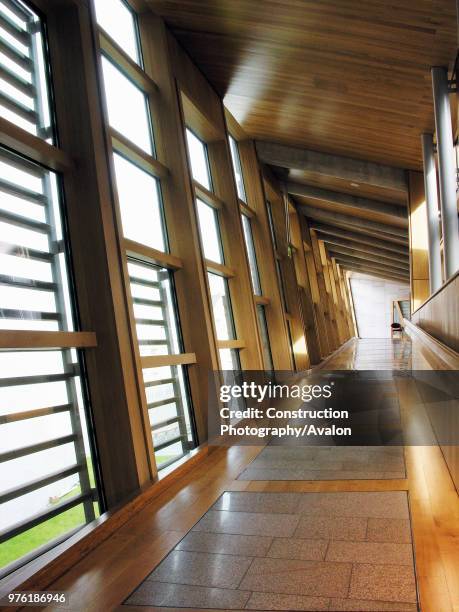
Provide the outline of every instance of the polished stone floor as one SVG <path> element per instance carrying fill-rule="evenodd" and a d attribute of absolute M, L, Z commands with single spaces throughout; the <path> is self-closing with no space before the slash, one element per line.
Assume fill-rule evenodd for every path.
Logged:
<path fill-rule="evenodd" d="M 334 447 L 278 446 L 268 445 L 239 476 L 239 480 L 365 480 L 396 479 L 405 478 L 406 474 L 403 447 L 395 446 L 380 447 L 372 446 L 340 446 Z"/>
<path fill-rule="evenodd" d="M 168 607 L 207 608 L 233 610 L 361 610 L 416 611 L 417 605 L 407 492 L 272 493 L 242 492 L 226 492 L 125 602 L 130 605 Z"/>

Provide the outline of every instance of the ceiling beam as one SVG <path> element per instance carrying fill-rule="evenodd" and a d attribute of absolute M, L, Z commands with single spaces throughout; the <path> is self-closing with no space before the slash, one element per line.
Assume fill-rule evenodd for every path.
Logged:
<path fill-rule="evenodd" d="M 327 249 L 331 252 L 358 258 L 369 263 L 373 262 L 377 264 L 380 263 L 394 268 L 398 268 L 402 271 L 409 272 L 409 262 L 400 260 L 388 259 L 378 254 L 372 254 L 347 247 L 338 246 L 338 245 L 327 244 Z"/>
<path fill-rule="evenodd" d="M 293 182 L 287 182 L 287 189 L 288 193 L 294 196 L 299 196 L 314 200 L 318 200 L 340 205 L 348 209 L 350 213 L 362 211 L 366 212 L 371 211 L 404 222 L 404 225 L 408 226 L 407 208 L 375 200 L 337 192 Z"/>
<path fill-rule="evenodd" d="M 315 221 L 309 221 L 309 227 L 324 234 L 340 239 L 352 241 L 352 242 L 371 246 L 395 253 L 408 256 L 409 251 L 408 246 L 391 242 L 387 239 L 378 239 L 373 236 L 365 234 L 360 231 L 352 231 L 339 227 L 325 224 Z"/>
<path fill-rule="evenodd" d="M 388 273 L 383 273 L 377 272 L 370 270 L 368 270 L 363 267 L 359 266 L 355 266 L 348 264 L 341 264 L 340 265 L 342 269 L 347 271 L 356 272 L 368 275 L 386 280 L 396 281 L 402 283 L 409 284 L 408 279 L 395 277 Z"/>
<path fill-rule="evenodd" d="M 316 231 L 319 238 L 332 248 L 336 246 L 348 249 L 353 249 L 362 253 L 391 260 L 409 265 L 409 258 L 408 253 L 404 254 L 398 253 L 391 251 L 349 240 L 327 234 L 317 230 Z"/>
<path fill-rule="evenodd" d="M 304 205 L 298 205 L 297 208 L 301 213 L 310 218 L 328 222 L 332 224 L 337 223 L 355 228 L 360 227 L 379 233 L 389 234 L 402 239 L 408 243 L 407 229 L 387 225 L 383 223 L 360 218 L 327 210 L 319 209 L 312 206 Z"/>
<path fill-rule="evenodd" d="M 330 256 L 335 258 L 338 262 L 352 264 L 362 266 L 377 271 L 381 271 L 388 272 L 395 275 L 405 278 L 409 278 L 409 271 L 404 271 L 398 268 L 395 268 L 385 264 L 379 263 L 369 262 L 365 262 L 358 258 L 353 257 L 348 255 L 344 255 L 340 253 L 330 252 L 329 253 Z"/>
<path fill-rule="evenodd" d="M 407 192 L 407 187 L 405 171 L 402 169 L 372 162 L 299 148 L 262 141 L 256 141 L 256 148 L 260 161 L 270 165 L 291 169 L 304 170 L 318 174 L 330 176 L 352 182 L 368 184 L 384 188 Z"/>

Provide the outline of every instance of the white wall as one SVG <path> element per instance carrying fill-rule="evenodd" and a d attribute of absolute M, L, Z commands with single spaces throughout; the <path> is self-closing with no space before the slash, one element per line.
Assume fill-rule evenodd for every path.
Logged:
<path fill-rule="evenodd" d="M 358 328 L 359 336 L 363 338 L 383 338 L 390 337 L 390 330 L 392 301 L 398 299 L 408 299 L 409 293 L 408 285 L 394 281 L 386 280 L 359 273 L 352 272 L 349 276 Z"/>

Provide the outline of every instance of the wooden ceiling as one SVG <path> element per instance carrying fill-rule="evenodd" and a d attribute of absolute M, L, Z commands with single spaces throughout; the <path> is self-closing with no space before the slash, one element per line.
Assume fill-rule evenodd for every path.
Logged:
<path fill-rule="evenodd" d="M 147 0 L 152 9 L 165 18 L 175 35 L 224 99 L 226 105 L 248 134 L 253 138 L 384 163 L 402 168 L 421 169 L 420 133 L 434 129 L 429 67 L 433 65 L 450 65 L 454 58 L 456 47 L 456 8 L 453 0 L 332 0 Z"/>

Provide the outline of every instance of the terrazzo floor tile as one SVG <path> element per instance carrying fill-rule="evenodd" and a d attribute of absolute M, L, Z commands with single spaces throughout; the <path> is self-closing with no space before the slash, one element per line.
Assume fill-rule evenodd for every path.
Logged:
<path fill-rule="evenodd" d="M 128 605 L 199 610 L 312 610 L 378 612 L 414 612 L 417 607 L 407 492 L 340 492 L 280 493 L 236 491 L 225 493 L 126 601 Z"/>
<path fill-rule="evenodd" d="M 297 610 L 306 611 L 317 611 L 317 612 L 329 610 L 329 598 L 313 597 L 297 595 L 291 595 L 268 593 L 253 593 L 246 605 L 246 609 L 259 610 L 286 610 L 293 611 Z"/>
<path fill-rule="evenodd" d="M 239 477 L 238 480 L 287 481 L 300 481 L 343 480 L 373 480 L 400 479 L 406 477 L 400 472 L 349 470 L 336 469 L 335 471 L 322 469 L 312 470 L 307 470 L 303 468 L 286 468 L 282 469 L 272 468 L 258 468 L 255 467 L 246 469 Z"/>
<path fill-rule="evenodd" d="M 331 541 L 328 548 L 326 556 L 327 561 L 343 562 L 385 564 L 394 565 L 412 566 L 413 562 L 413 551 L 411 545 L 399 543 L 361 542 Z"/>
<path fill-rule="evenodd" d="M 173 550 L 164 560 L 150 575 L 146 580 L 150 581 L 167 582 L 171 583 L 234 589 L 238 587 L 239 583 L 253 561 L 249 558 L 223 554 L 211 554 Z"/>
<path fill-rule="evenodd" d="M 388 519 L 370 518 L 368 521 L 367 535 L 366 539 L 369 541 L 378 542 L 384 542 L 407 543 L 411 542 L 411 532 L 409 519 Z"/>
<path fill-rule="evenodd" d="M 358 541 L 365 540 L 367 528 L 367 518 L 313 516 L 311 517 L 302 517 L 295 532 L 295 537 L 307 539 L 316 539 L 339 540 Z"/>
<path fill-rule="evenodd" d="M 224 589 L 166 583 L 157 583 L 147 580 L 126 601 L 127 605 L 178 607 L 217 608 L 236 609 L 243 609 L 252 593 L 233 589 Z"/>
<path fill-rule="evenodd" d="M 329 606 L 329 610 L 335 612 L 417 612 L 418 606 L 414 604 L 399 602 L 392 602 L 346 599 L 337 599 L 331 598 Z"/>
<path fill-rule="evenodd" d="M 387 518 L 408 519 L 408 509 L 405 492 L 336 492 L 313 494 L 302 498 L 299 504 L 298 512 L 309 516 L 318 514 L 324 516 L 359 517 Z"/>
<path fill-rule="evenodd" d="M 406 477 L 406 473 L 403 448 L 398 446 L 378 447 L 353 446 L 349 447 L 324 446 L 314 447 L 279 445 L 271 444 L 264 448 L 254 460 L 239 476 L 238 480 L 335 480 L 360 479 L 365 480 L 372 479 L 402 479 Z"/>
<path fill-rule="evenodd" d="M 272 593 L 310 595 L 324 597 L 344 597 L 348 592 L 352 567 L 350 563 L 331 563 L 281 559 L 260 559 L 256 558 L 241 583 L 240 588 L 244 590 L 257 591 Z"/>
<path fill-rule="evenodd" d="M 185 537 L 177 546 L 176 549 L 197 552 L 221 553 L 233 555 L 265 557 L 270 548 L 273 540 L 271 537 L 243 535 L 191 531 Z"/>
<path fill-rule="evenodd" d="M 300 520 L 299 515 L 238 512 L 214 511 L 210 510 L 193 528 L 193 531 L 202 531 L 207 532 L 252 535 L 289 537 L 292 536 Z"/>
<path fill-rule="evenodd" d="M 416 588 L 413 567 L 363 564 L 354 565 L 349 593 L 350 598 L 388 601 L 412 603 L 416 603 Z"/>
<path fill-rule="evenodd" d="M 329 540 L 289 538 L 275 538 L 269 550 L 265 556 L 273 558 L 280 558 L 304 560 L 324 560 L 329 542 Z"/>
<path fill-rule="evenodd" d="M 294 493 L 268 493 L 246 492 L 225 492 L 214 505 L 212 509 L 236 512 L 240 511 L 268 513 L 278 513 L 291 514 L 296 512 L 301 500 L 301 495 Z"/>

